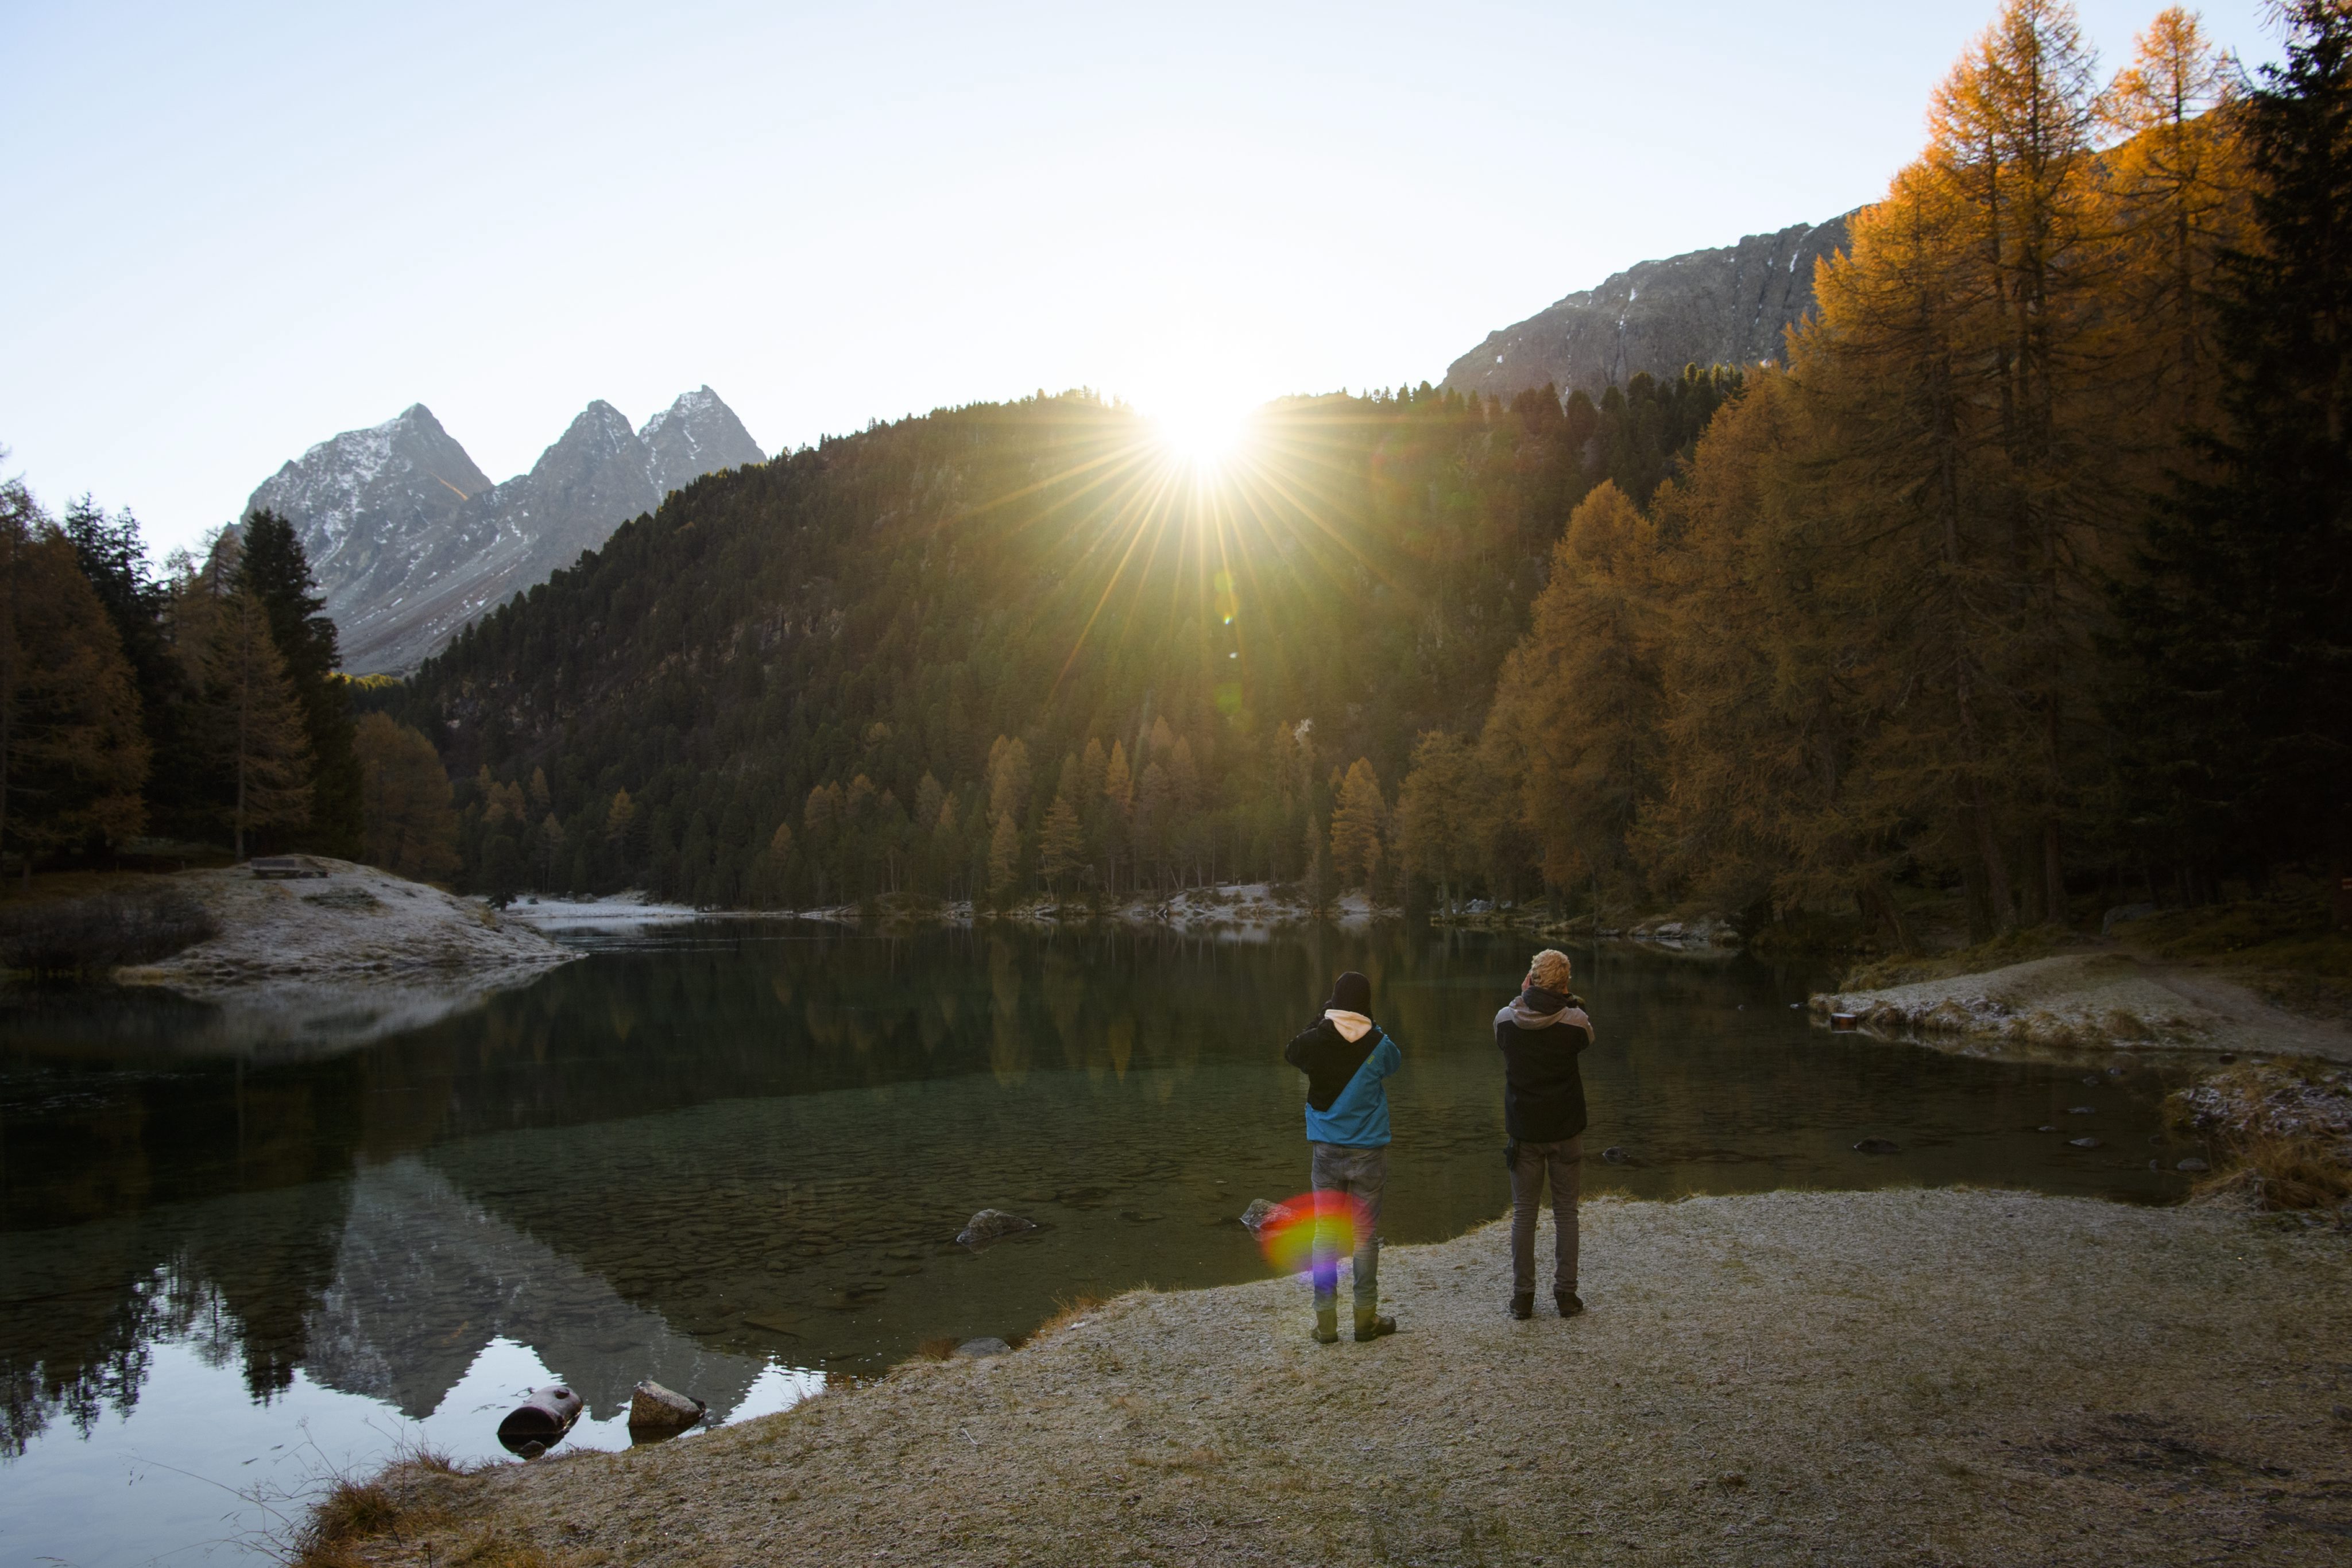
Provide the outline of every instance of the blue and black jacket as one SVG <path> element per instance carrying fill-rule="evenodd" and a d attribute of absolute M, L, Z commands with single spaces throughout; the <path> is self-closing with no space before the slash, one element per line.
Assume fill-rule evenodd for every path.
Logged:
<path fill-rule="evenodd" d="M 1383 1081 L 1402 1066 L 1402 1053 L 1396 1043 L 1375 1023 L 1359 1039 L 1349 1042 L 1328 1017 L 1290 1040 L 1285 1050 L 1285 1061 L 1308 1075 L 1306 1132 L 1309 1141 L 1348 1147 L 1382 1147 L 1391 1142 L 1388 1105 Z"/>

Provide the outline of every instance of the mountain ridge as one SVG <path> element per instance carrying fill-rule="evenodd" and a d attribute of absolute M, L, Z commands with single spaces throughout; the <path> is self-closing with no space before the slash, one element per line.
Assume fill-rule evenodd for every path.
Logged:
<path fill-rule="evenodd" d="M 494 485 L 423 403 L 414 403 L 388 422 L 318 442 L 254 490 L 244 511 L 272 509 L 294 523 L 341 637 L 344 668 L 352 674 L 408 674 L 478 615 L 602 545 L 622 522 L 656 508 L 665 496 L 709 473 L 768 460 L 730 407 L 707 384 L 680 396 L 637 428 L 609 402 L 593 400 L 525 473 Z"/>
<path fill-rule="evenodd" d="M 1685 364 L 1751 365 L 1782 359 L 1786 329 L 1811 312 L 1813 272 L 1822 257 L 1845 247 L 1852 211 L 1818 224 L 1796 224 L 1769 234 L 1746 235 L 1733 245 L 1637 263 L 1588 289 L 1569 294 L 1528 318 L 1494 332 L 1447 367 L 1444 388 L 1505 398 L 1549 383 L 1564 396 L 1580 390 L 1596 397 L 1608 386 L 1622 386 L 1640 372 L 1660 380 L 1678 374 Z"/>

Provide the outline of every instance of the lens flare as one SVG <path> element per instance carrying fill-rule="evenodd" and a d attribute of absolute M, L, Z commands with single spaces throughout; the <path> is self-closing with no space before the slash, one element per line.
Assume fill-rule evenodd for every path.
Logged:
<path fill-rule="evenodd" d="M 1361 1205 L 1352 1195 L 1326 1191 L 1300 1195 L 1284 1202 L 1258 1230 L 1258 1241 L 1266 1260 L 1283 1272 L 1297 1274 L 1311 1269 L 1318 1240 L 1328 1245 L 1329 1256 L 1344 1257 L 1352 1253 L 1364 1226 Z"/>

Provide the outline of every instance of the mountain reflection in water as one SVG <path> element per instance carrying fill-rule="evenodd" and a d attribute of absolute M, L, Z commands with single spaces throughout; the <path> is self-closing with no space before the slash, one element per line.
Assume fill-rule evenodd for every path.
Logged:
<path fill-rule="evenodd" d="M 382 1456 L 408 1419 L 462 1458 L 495 1457 L 496 1403 L 541 1373 L 577 1385 L 590 1407 L 576 1441 L 615 1442 L 629 1386 L 649 1375 L 728 1412 L 780 1407 L 831 1375 L 878 1372 L 933 1335 L 1020 1334 L 1076 1292 L 1219 1283 L 1264 1274 L 1240 1209 L 1305 1186 L 1297 1077 L 1278 1057 L 1340 967 L 1364 969 L 1408 1062 L 1391 1084 L 1397 1135 L 1384 1232 L 1401 1243 L 1443 1238 L 1504 1210 L 1499 1090 L 1487 1022 L 1523 969 L 1528 943 L 1392 929 L 1243 944 L 1147 933 L 926 932 L 886 938 L 763 923 L 706 923 L 619 945 L 417 1029 L 344 1049 L 226 1051 L 218 1016 L 156 997 L 53 996 L 0 1017 L 0 1470 L 58 1479 L 122 1460 L 104 1434 L 137 1446 L 143 1387 L 185 1352 L 184 1399 L 302 1411 L 314 1444 L 348 1463 Z M 1790 1008 L 1819 977 L 1750 963 L 1580 955 L 1580 982 L 1603 1032 L 1586 1067 L 1599 1147 L 1622 1145 L 1636 1163 L 1587 1167 L 1587 1191 L 1643 1195 L 1970 1180 L 2150 1201 L 2177 1197 L 2179 1177 L 2147 1169 L 2162 1086 L 2152 1074 L 1973 1061 L 1812 1030 Z M 77 1536 L 74 1561 L 134 1560 L 187 1541 L 163 1480 L 151 1478 L 98 1548 Z M 985 1206 L 1015 1209 L 1043 1228 L 974 1255 L 950 1240 L 965 1218 Z M 26 1551 L 40 1489 L 12 1485 L 0 1510 L 0 1557 Z M 2089 1102 L 2105 1148 L 2086 1153 L 2033 1130 Z M 1893 1137 L 1903 1152 L 1874 1159 L 1851 1149 L 1862 1136 Z"/>

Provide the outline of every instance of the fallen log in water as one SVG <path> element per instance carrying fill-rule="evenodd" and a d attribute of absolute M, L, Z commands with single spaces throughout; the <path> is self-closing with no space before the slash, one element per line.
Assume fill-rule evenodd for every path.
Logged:
<path fill-rule="evenodd" d="M 583 1410 L 582 1397 L 567 1385 L 553 1385 L 535 1390 L 500 1422 L 497 1434 L 499 1439 L 508 1449 L 531 1458 L 561 1441 L 577 1420 Z"/>

